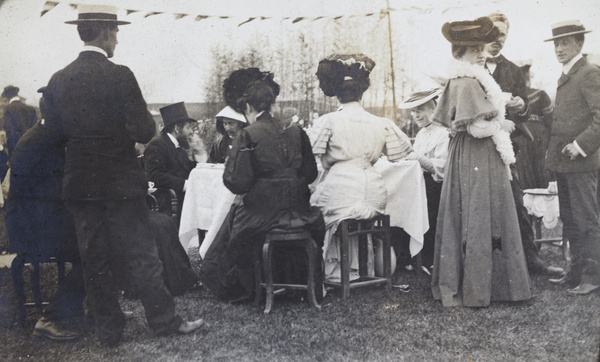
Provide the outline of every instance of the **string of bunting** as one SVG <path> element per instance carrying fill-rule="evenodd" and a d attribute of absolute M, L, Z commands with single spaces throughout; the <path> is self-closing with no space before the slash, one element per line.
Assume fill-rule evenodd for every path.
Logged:
<path fill-rule="evenodd" d="M 375 12 L 363 14 L 338 15 L 324 16 L 316 16 L 312 17 L 308 16 L 296 17 L 274 17 L 260 16 L 244 18 L 245 20 L 239 23 L 238 27 L 254 21 L 260 21 L 274 19 L 278 19 L 281 21 L 291 20 L 291 24 L 295 24 L 304 21 L 317 21 L 323 19 L 328 19 L 337 20 L 345 18 L 364 17 L 368 17 L 378 15 L 382 18 L 387 15 L 389 11 L 403 11 L 399 9 L 383 9 L 379 12 Z M 198 22 L 203 20 L 212 18 L 227 19 L 238 19 L 242 17 L 236 16 L 214 15 L 197 15 L 182 13 L 171 13 L 174 17 L 175 21 L 190 16 L 194 16 L 194 21 Z M 57 1 L 46 1 L 40 14 L 40 18 L 55 8 L 61 2 Z M 152 11 L 150 12 L 146 12 L 143 17 L 146 18 L 156 15 L 166 14 L 168 12 Z M 142 11 L 140 10 L 130 9 L 126 9 L 126 15 Z M 68 3 L 73 9 L 77 9 L 78 4 L 74 3 Z M 419 11 L 423 11 L 423 9 L 418 9 Z"/>

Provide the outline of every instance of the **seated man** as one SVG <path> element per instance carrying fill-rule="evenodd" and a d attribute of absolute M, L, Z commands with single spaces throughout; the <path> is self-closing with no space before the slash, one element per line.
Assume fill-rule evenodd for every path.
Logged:
<path fill-rule="evenodd" d="M 177 195 L 178 204 L 181 205 L 186 188 L 186 184 L 189 174 L 196 164 L 189 156 L 187 151 L 188 145 L 188 140 L 192 137 L 196 120 L 190 118 L 183 102 L 179 102 L 160 109 L 164 124 L 161 134 L 149 143 L 144 153 L 144 167 L 149 181 L 153 182 L 155 187 L 159 189 L 154 193 L 159 205 L 159 211 L 169 215 L 171 208 L 171 197 L 167 189 L 173 189 Z"/>
<path fill-rule="evenodd" d="M 55 256 L 61 261 L 72 262 L 72 269 L 58 284 L 58 290 L 42 313 L 42 317 L 37 323 L 34 330 L 34 335 L 41 335 L 54 340 L 69 340 L 78 338 L 78 334 L 64 328 L 62 322 L 69 318 L 83 315 L 83 302 L 85 295 L 83 272 L 79 255 L 73 218 L 61 198 L 62 183 L 65 158 L 65 148 L 52 143 L 44 124 L 42 119 L 26 132 L 18 142 L 11 155 L 10 188 L 7 204 L 7 226 L 11 251 L 18 254 L 13 262 L 12 267 L 14 273 L 22 273 L 23 263 L 25 259 L 43 261 Z M 44 97 L 40 101 L 40 109 L 43 116 L 45 109 Z M 38 92 L 44 92 L 43 87 Z"/>

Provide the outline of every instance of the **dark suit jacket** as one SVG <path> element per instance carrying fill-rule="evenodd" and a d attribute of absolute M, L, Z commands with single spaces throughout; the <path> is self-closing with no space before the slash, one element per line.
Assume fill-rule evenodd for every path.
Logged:
<path fill-rule="evenodd" d="M 27 130 L 31 128 L 37 122 L 37 115 L 34 108 L 19 101 L 13 101 L 12 103 L 8 104 L 5 110 L 3 120 L 3 126 L 7 136 L 7 147 L 9 154 L 9 156 L 19 140 Z"/>
<path fill-rule="evenodd" d="M 528 102 L 526 82 L 522 72 L 518 66 L 507 59 L 501 54 L 498 57 L 498 64 L 492 75 L 493 77 L 499 85 L 503 92 L 510 92 L 514 96 L 518 96 L 522 98 L 527 106 Z M 507 119 L 508 119 L 518 122 L 523 122 L 527 121 L 527 115 L 520 116 L 517 114 L 507 114 Z"/>
<path fill-rule="evenodd" d="M 178 199 L 181 204 L 183 198 L 183 189 L 185 182 L 188 178 L 191 171 L 197 163 L 189 159 L 185 151 L 181 148 L 177 149 L 167 134 L 161 134 L 149 143 L 144 153 L 144 161 L 145 169 L 148 179 L 153 182 L 156 188 L 167 189 L 173 189 L 177 194 Z M 161 199 L 169 196 L 158 193 L 154 196 Z M 169 204 L 168 200 L 158 200 L 160 205 Z"/>
<path fill-rule="evenodd" d="M 581 59 L 574 65 L 565 78 L 559 79 L 551 128 L 551 135 L 546 157 L 546 168 L 555 172 L 565 173 L 594 171 L 600 169 L 600 68 L 588 63 L 586 59 Z M 571 161 L 569 157 L 560 153 L 564 146 L 576 140 L 578 144 L 587 155 L 587 157 L 578 156 L 575 160 Z"/>
<path fill-rule="evenodd" d="M 120 201 L 144 198 L 148 188 L 146 176 L 137 159 L 135 147 L 136 142 L 145 143 L 151 140 L 156 131 L 156 126 L 144 100 L 137 82 L 129 68 L 112 63 L 102 54 L 92 51 L 83 51 L 75 61 L 53 75 L 44 94 L 47 104 L 46 124 L 53 137 L 67 146 L 63 187 L 63 198 L 71 200 Z"/>

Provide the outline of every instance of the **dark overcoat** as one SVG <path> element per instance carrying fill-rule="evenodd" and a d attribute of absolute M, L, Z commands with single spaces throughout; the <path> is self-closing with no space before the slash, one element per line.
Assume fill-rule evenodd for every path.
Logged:
<path fill-rule="evenodd" d="M 135 77 L 128 67 L 113 63 L 100 53 L 92 51 L 83 51 L 75 61 L 53 75 L 44 94 L 47 104 L 46 125 L 59 142 L 64 142 L 67 148 L 62 196 L 67 200 L 120 201 L 144 198 L 148 187 L 145 174 L 137 159 L 135 143 L 148 143 L 156 133 L 156 125 L 148 110 Z"/>

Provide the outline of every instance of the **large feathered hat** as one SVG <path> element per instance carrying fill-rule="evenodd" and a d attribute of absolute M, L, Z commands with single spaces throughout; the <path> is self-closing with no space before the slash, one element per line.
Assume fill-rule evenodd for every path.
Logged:
<path fill-rule="evenodd" d="M 320 87 L 327 96 L 336 96 L 344 80 L 355 79 L 368 79 L 371 71 L 376 65 L 374 61 L 364 54 L 332 54 L 319 62 L 318 68 L 316 74 L 320 83 Z"/>
<path fill-rule="evenodd" d="M 442 32 L 445 38 L 452 44 L 462 46 L 469 46 L 484 45 L 495 41 L 499 34 L 499 29 L 495 27 L 493 21 L 488 17 L 481 17 L 477 19 L 469 21 L 446 22 L 442 27 Z"/>
<path fill-rule="evenodd" d="M 264 82 L 272 88 L 275 97 L 279 96 L 280 86 L 273 80 L 274 76 L 271 72 L 261 72 L 259 68 L 247 68 L 234 71 L 230 75 L 224 82 L 223 87 L 223 92 L 224 99 L 227 105 L 237 112 L 244 113 L 244 111 L 237 102 L 242 98 L 249 83 L 260 80 Z"/>

